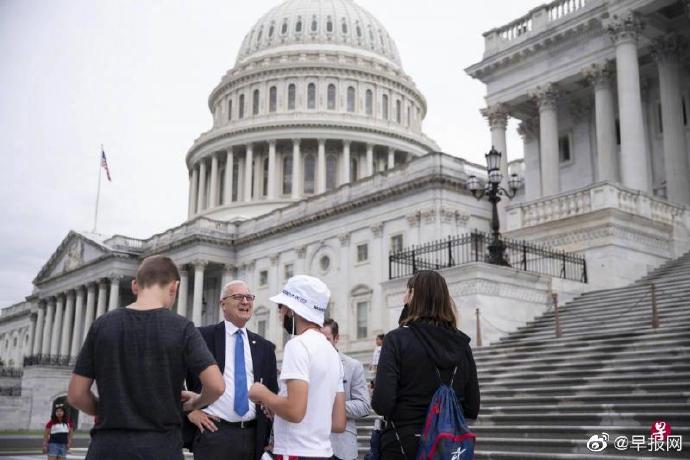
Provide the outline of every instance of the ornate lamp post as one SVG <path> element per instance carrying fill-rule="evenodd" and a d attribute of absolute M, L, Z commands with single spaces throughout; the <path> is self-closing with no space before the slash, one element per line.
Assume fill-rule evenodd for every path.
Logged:
<path fill-rule="evenodd" d="M 491 221 L 492 237 L 491 241 L 488 247 L 489 253 L 488 263 L 506 266 L 510 265 L 505 256 L 505 245 L 501 238 L 497 205 L 501 200 L 501 196 L 505 196 L 509 199 L 513 199 L 523 180 L 516 174 L 511 174 L 508 183 L 509 191 L 500 186 L 503 177 L 500 171 L 501 157 L 501 152 L 499 152 L 492 146 L 491 150 L 485 155 L 487 164 L 488 182 L 483 188 L 479 179 L 473 175 L 468 178 L 466 185 L 467 189 L 471 191 L 474 197 L 479 201 L 485 194 L 492 205 L 492 217 Z"/>

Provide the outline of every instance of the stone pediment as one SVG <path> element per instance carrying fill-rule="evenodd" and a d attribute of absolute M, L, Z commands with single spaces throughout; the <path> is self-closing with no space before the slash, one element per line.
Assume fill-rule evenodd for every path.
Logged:
<path fill-rule="evenodd" d="M 58 276 L 64 273 L 70 272 L 92 261 L 112 252 L 108 247 L 99 242 L 80 233 L 71 230 L 47 262 L 40 271 L 34 280 L 34 284 L 39 283 L 43 280 Z"/>

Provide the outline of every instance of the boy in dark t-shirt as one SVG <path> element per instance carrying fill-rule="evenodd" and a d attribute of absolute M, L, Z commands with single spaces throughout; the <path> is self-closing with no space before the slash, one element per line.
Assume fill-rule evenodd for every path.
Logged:
<path fill-rule="evenodd" d="M 179 274 L 175 265 L 168 257 L 152 256 L 143 261 L 132 284 L 137 300 L 125 308 L 118 308 L 100 317 L 92 324 L 79 355 L 68 390 L 68 400 L 71 405 L 88 414 L 98 417 L 86 459 L 182 459 L 182 440 L 181 436 L 182 412 L 206 406 L 223 394 L 225 385 L 221 373 L 200 334 L 191 321 L 170 311 L 174 303 L 179 282 Z M 187 371 L 198 374 L 203 386 L 201 394 L 190 397 L 182 388 Z M 91 390 L 94 380 L 98 388 L 98 398 Z"/>

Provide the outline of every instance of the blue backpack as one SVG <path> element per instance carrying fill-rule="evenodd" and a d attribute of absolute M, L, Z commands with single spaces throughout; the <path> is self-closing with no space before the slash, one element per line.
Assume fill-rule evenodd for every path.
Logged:
<path fill-rule="evenodd" d="M 457 365 L 453 371 L 449 385 L 443 383 L 439 369 L 435 368 L 440 384 L 434 395 L 427 411 L 426 419 L 417 454 L 417 460 L 473 460 L 476 435 L 469 430 L 463 415 L 462 410 L 455 392 L 452 387 Z M 417 337 L 421 341 L 414 328 L 411 328 Z"/>

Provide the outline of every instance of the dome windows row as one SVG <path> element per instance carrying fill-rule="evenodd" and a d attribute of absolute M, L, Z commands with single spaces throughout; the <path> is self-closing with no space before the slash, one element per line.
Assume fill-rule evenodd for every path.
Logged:
<path fill-rule="evenodd" d="M 217 125 L 225 121 L 241 120 L 249 116 L 257 116 L 287 111 L 305 110 L 309 111 L 321 109 L 357 114 L 378 118 L 382 120 L 395 122 L 407 128 L 420 129 L 421 109 L 409 99 L 374 88 L 359 88 L 355 85 L 338 85 L 334 83 L 326 83 L 324 101 L 319 98 L 319 84 L 315 82 L 307 82 L 306 87 L 293 83 L 266 86 L 252 89 L 250 100 L 245 93 L 234 94 L 216 106 L 215 119 Z M 340 101 L 338 91 L 344 91 L 344 98 Z M 268 93 L 267 101 L 262 99 L 262 93 Z M 304 93 L 304 98 L 300 97 Z"/>

